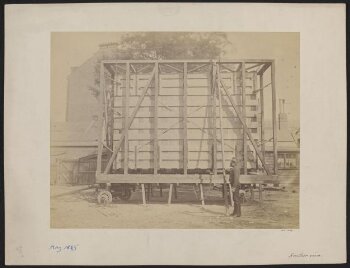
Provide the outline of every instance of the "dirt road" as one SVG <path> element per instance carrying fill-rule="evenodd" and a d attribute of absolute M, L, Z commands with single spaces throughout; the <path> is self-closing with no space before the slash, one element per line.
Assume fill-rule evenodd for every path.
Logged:
<path fill-rule="evenodd" d="M 95 193 L 93 189 L 77 191 L 85 187 L 73 186 L 67 187 L 51 186 L 51 195 L 56 197 L 51 197 L 51 228 L 149 228 L 182 229 L 194 228 L 209 229 L 217 228 L 253 229 L 257 228 L 268 229 L 293 229 L 299 227 L 299 200 L 298 185 L 286 185 L 285 191 L 263 191 L 263 203 L 256 200 L 251 200 L 247 192 L 247 200 L 242 206 L 242 217 L 238 218 L 225 215 L 221 191 L 208 187 L 204 188 L 206 204 L 203 208 L 198 199 L 199 193 L 194 191 L 193 186 L 184 186 L 178 187 L 177 197 L 171 205 L 167 204 L 168 191 L 163 190 L 163 197 L 160 197 L 159 190 L 155 189 L 149 203 L 145 207 L 142 203 L 141 191 L 137 190 L 133 193 L 129 204 L 118 199 L 108 206 L 97 205 Z M 255 198 L 259 197 L 256 192 Z"/>

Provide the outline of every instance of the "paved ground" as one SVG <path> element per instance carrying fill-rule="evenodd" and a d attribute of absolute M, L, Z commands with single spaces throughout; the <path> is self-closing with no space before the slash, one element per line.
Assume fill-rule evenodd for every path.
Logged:
<path fill-rule="evenodd" d="M 250 200 L 248 192 L 247 195 L 248 201 L 242 205 L 242 217 L 238 218 L 225 215 L 221 191 L 206 187 L 204 188 L 206 204 L 203 208 L 198 200 L 199 194 L 191 185 L 178 187 L 178 198 L 171 205 L 167 204 L 168 191 L 163 189 L 163 197 L 159 197 L 159 190 L 155 189 L 150 201 L 146 206 L 142 205 L 141 193 L 139 189 L 134 192 L 129 203 L 116 199 L 111 205 L 103 206 L 97 204 L 95 192 L 91 189 L 83 190 L 86 186 L 51 186 L 51 228 L 153 228 L 176 229 L 199 228 L 208 229 L 219 228 L 253 229 L 257 228 L 266 229 L 290 229 L 299 228 L 299 186 L 295 184 L 285 184 L 285 191 L 264 190 L 263 195 L 263 203 L 256 200 Z M 258 198 L 257 191 L 254 198 Z"/>

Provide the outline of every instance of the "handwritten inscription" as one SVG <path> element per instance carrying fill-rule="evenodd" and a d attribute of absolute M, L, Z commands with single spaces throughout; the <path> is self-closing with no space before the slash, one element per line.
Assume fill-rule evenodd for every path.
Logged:
<path fill-rule="evenodd" d="M 289 256 L 289 258 L 310 258 L 321 257 L 321 254 L 317 253 L 308 254 L 306 253 L 301 252 L 303 253 L 291 253 Z"/>
<path fill-rule="evenodd" d="M 78 248 L 78 244 L 69 244 L 65 245 L 50 245 L 49 250 L 56 253 L 67 252 L 75 252 Z"/>

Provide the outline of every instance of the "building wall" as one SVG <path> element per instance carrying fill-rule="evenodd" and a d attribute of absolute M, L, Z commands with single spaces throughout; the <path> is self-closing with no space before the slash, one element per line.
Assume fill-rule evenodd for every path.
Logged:
<path fill-rule="evenodd" d="M 98 114 L 98 100 L 89 89 L 91 87 L 96 87 L 95 82 L 95 65 L 97 59 L 94 57 L 87 61 L 82 65 L 73 69 L 71 73 L 68 78 L 67 110 L 66 115 L 66 121 L 71 122 L 89 121 Z"/>

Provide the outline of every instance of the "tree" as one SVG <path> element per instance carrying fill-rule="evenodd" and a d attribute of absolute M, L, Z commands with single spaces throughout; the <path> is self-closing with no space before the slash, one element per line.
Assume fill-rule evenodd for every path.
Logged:
<path fill-rule="evenodd" d="M 95 68 L 95 87 L 89 87 L 95 97 L 99 96 L 98 84 L 99 86 L 99 63 L 101 60 L 112 59 L 134 59 L 138 60 L 147 59 L 157 60 L 172 59 L 217 59 L 224 56 L 225 48 L 231 42 L 229 42 L 225 33 L 212 32 L 210 33 L 175 32 L 147 32 L 143 33 L 130 33 L 122 35 L 120 41 L 109 48 L 104 50 L 98 59 Z"/>

